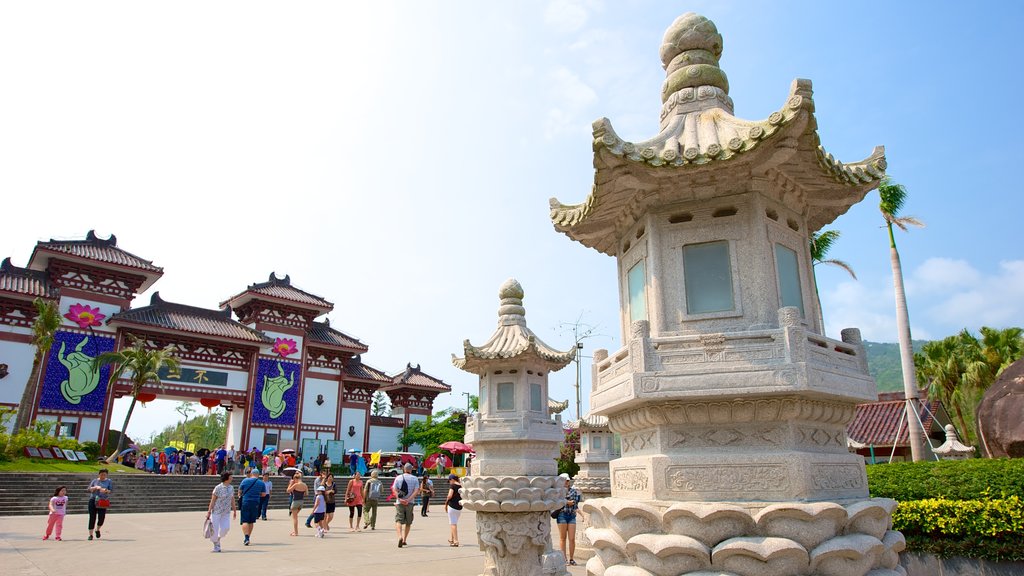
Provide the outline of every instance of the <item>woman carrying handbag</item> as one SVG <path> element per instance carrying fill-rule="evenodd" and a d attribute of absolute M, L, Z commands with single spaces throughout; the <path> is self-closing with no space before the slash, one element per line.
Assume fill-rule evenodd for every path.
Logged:
<path fill-rule="evenodd" d="M 345 503 L 349 510 L 349 532 L 357 532 L 362 531 L 362 507 L 364 502 L 363 497 L 363 483 L 360 472 L 356 471 L 352 479 L 348 482 L 345 493 Z"/>

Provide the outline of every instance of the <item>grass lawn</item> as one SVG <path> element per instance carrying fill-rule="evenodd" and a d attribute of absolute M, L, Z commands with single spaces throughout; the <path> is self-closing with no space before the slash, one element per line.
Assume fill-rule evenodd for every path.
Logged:
<path fill-rule="evenodd" d="M 129 473 L 134 474 L 143 472 L 117 464 L 106 464 L 98 462 L 71 462 L 66 460 L 42 459 L 20 457 L 12 460 L 0 462 L 0 473 L 13 472 L 51 472 L 96 474 L 100 468 L 107 468 L 111 474 L 120 474 Z"/>

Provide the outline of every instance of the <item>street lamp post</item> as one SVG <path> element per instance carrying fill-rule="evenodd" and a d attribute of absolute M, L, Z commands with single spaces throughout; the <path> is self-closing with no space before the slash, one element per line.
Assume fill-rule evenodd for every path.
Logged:
<path fill-rule="evenodd" d="M 462 395 L 466 396 L 466 410 L 467 416 L 469 415 L 470 411 L 470 398 L 471 394 L 468 392 L 462 392 Z"/>
<path fill-rule="evenodd" d="M 583 343 L 578 341 L 576 344 L 576 399 L 577 419 L 582 421 L 581 406 L 581 356 L 583 347 Z"/>

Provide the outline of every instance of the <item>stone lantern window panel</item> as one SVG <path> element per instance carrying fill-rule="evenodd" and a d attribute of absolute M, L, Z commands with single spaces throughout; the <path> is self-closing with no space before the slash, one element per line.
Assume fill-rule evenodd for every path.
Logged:
<path fill-rule="evenodd" d="M 645 262 L 642 258 L 630 268 L 627 274 L 627 283 L 629 302 L 629 308 L 630 322 L 634 322 L 648 319 L 647 310 L 646 283 L 646 269 Z"/>
<path fill-rule="evenodd" d="M 803 299 L 799 260 L 797 252 L 777 242 L 774 246 L 779 293 L 780 307 L 795 307 L 799 309 L 801 317 L 805 317 L 805 311 Z"/>
<path fill-rule="evenodd" d="M 723 240 L 703 243 L 684 245 L 682 251 L 685 313 L 689 320 L 695 317 L 713 317 L 719 315 L 732 315 L 737 312 L 734 268 L 738 268 L 729 241 Z"/>
<path fill-rule="evenodd" d="M 530 384 L 530 410 L 534 412 L 544 412 L 545 408 L 544 403 L 543 385 L 539 383 L 534 382 Z"/>
<path fill-rule="evenodd" d="M 497 392 L 496 407 L 497 411 L 512 411 L 516 410 L 515 399 L 515 384 L 512 382 L 499 382 L 497 385 Z"/>

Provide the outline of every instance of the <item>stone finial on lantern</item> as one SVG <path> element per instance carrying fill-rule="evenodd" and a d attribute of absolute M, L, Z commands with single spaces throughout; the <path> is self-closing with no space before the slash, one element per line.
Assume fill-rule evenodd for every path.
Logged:
<path fill-rule="evenodd" d="M 946 439 L 944 443 L 938 447 L 931 450 L 940 458 L 946 460 L 960 460 L 970 458 L 976 449 L 972 446 L 967 446 L 961 443 L 957 436 L 955 428 L 952 424 L 947 424 L 945 428 Z"/>

